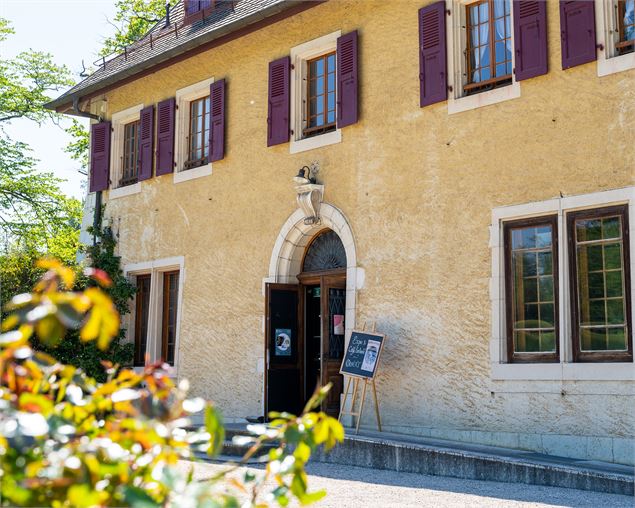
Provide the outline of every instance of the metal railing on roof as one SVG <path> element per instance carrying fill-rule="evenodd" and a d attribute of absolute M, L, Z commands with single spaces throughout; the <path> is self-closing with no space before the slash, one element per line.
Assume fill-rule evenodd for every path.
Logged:
<path fill-rule="evenodd" d="M 173 25 L 173 29 L 165 27 L 156 33 L 156 29 L 166 18 L 169 19 L 169 15 L 159 21 L 145 34 L 135 41 L 128 45 L 124 46 L 123 51 L 119 50 L 108 55 L 105 55 L 93 62 L 93 65 L 98 66 L 103 69 L 106 67 L 106 64 L 122 56 L 126 62 L 128 58 L 132 53 L 144 47 L 149 45 L 151 50 L 154 49 L 154 45 L 161 39 L 174 33 L 174 37 L 178 39 L 179 35 L 179 30 L 196 22 L 204 20 L 203 11 L 201 11 L 201 16 L 200 20 L 193 19 L 190 15 L 187 25 L 183 20 L 179 23 L 175 22 L 169 25 Z M 221 5 L 229 5 L 234 12 L 235 0 L 227 1 L 219 0 L 215 0 L 215 4 Z"/>

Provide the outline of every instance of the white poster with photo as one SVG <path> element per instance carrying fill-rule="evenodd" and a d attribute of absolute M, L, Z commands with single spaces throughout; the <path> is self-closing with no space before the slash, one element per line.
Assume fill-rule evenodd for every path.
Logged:
<path fill-rule="evenodd" d="M 368 340 L 367 346 L 364 357 L 362 362 L 361 369 L 368 372 L 373 373 L 375 368 L 380 348 L 380 342 L 372 340 Z"/>

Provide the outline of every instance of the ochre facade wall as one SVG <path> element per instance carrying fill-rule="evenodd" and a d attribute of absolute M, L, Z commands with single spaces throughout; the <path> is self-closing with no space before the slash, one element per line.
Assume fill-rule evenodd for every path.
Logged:
<path fill-rule="evenodd" d="M 319 160 L 326 201 L 343 211 L 353 229 L 359 267 L 365 270 L 365 286 L 357 292 L 357 322 L 372 318 L 388 336 L 378 386 L 384 423 L 390 428 L 416 433 L 435 432 L 428 429 L 451 429 L 463 439 L 490 431 L 495 441 L 538 449 L 547 435 L 594 436 L 600 449 L 623 438 L 624 451 L 602 451 L 616 455 L 632 451 L 634 382 L 495 382 L 490 379 L 490 225 L 492 208 L 629 186 L 635 183 L 635 70 L 598 78 L 595 62 L 561 71 L 558 1 L 549 0 L 549 74 L 521 82 L 521 98 L 449 116 L 446 103 L 419 108 L 417 10 L 427 2 L 337 0 L 322 5 L 137 80 L 105 94 L 107 116 L 134 105 L 156 103 L 175 94 L 176 90 L 213 76 L 227 79 L 227 149 L 225 159 L 213 164 L 213 175 L 175 185 L 172 174 L 141 182 L 141 193 L 109 201 L 105 192 L 106 212 L 119 236 L 119 248 L 125 264 L 181 255 L 185 256 L 178 375 L 189 379 L 196 393 L 215 400 L 229 418 L 262 414 L 263 375 L 257 367 L 263 356 L 263 278 L 267 276 L 271 253 L 282 224 L 297 207 L 291 178 L 301 166 Z M 266 148 L 268 62 L 289 54 L 291 47 L 337 30 L 359 30 L 360 122 L 342 130 L 342 143 L 292 155 L 287 144 Z M 513 433 L 526 433 L 526 444 Z"/>

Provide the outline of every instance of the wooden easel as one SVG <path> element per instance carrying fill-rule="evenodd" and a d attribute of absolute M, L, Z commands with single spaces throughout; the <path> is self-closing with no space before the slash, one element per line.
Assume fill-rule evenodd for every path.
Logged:
<path fill-rule="evenodd" d="M 358 434 L 360 424 L 363 412 L 367 385 L 371 384 L 375 407 L 375 412 L 379 431 L 382 431 L 376 387 L 374 378 L 369 379 L 362 377 L 348 375 L 346 387 L 344 400 L 343 400 L 338 419 L 341 423 L 342 416 L 348 415 L 357 418 L 355 429 L 355 433 Z M 361 397 L 359 404 L 359 411 L 355 411 L 355 407 L 360 381 L 363 381 Z M 353 390 L 351 402 L 351 411 L 345 410 L 351 383 L 353 383 Z M 373 321 L 372 330 L 367 330 L 367 322 L 364 322 L 363 331 L 369 331 L 376 332 L 376 323 Z"/>

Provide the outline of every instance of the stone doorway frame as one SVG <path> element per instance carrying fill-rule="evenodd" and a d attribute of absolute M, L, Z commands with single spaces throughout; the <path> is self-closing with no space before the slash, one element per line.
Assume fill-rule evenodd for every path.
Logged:
<path fill-rule="evenodd" d="M 320 221 L 316 224 L 305 224 L 305 213 L 300 209 L 296 209 L 288 218 L 282 226 L 274 245 L 270 260 L 268 277 L 263 279 L 262 292 L 264 297 L 266 283 L 287 283 L 294 284 L 299 282 L 296 276 L 302 271 L 302 262 L 305 250 L 314 235 L 326 228 L 333 230 L 340 238 L 345 249 L 347 262 L 346 273 L 345 343 L 347 345 L 356 323 L 356 291 L 363 288 L 365 276 L 364 269 L 357 266 L 357 256 L 353 233 L 349 222 L 343 213 L 336 207 L 326 202 L 321 202 L 319 210 Z M 264 332 L 266 324 L 264 313 L 262 323 Z M 266 366 L 263 361 L 263 374 L 266 375 Z"/>

